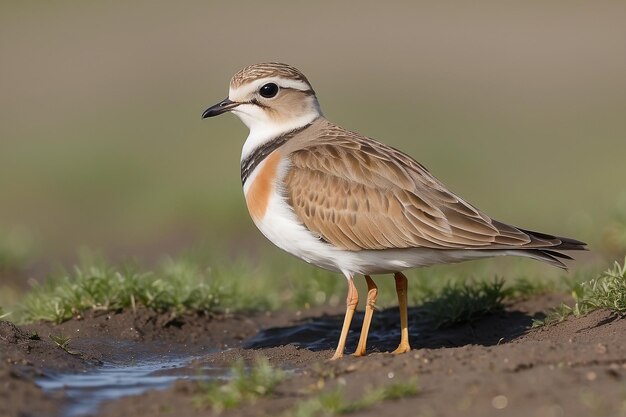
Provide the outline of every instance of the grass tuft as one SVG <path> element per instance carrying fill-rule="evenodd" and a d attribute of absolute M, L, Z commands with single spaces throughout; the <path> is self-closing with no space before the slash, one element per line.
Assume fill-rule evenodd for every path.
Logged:
<path fill-rule="evenodd" d="M 69 345 L 71 341 L 71 338 L 67 336 L 61 335 L 63 334 L 55 335 L 50 334 L 49 337 L 57 346 L 66 352 L 71 355 L 77 355 L 81 354 L 77 351 L 70 349 Z"/>
<path fill-rule="evenodd" d="M 258 358 L 250 369 L 247 368 L 242 360 L 237 361 L 232 367 L 230 371 L 231 377 L 226 383 L 212 382 L 204 382 L 200 384 L 202 392 L 196 399 L 200 406 L 210 405 L 215 413 L 220 413 L 225 410 L 233 408 L 245 403 L 253 402 L 258 398 L 270 395 L 274 392 L 279 383 L 283 381 L 285 377 L 285 373 L 281 370 L 272 367 L 266 358 Z"/>
<path fill-rule="evenodd" d="M 575 301 L 573 307 L 563 303 L 550 311 L 543 320 L 535 320 L 532 327 L 539 327 L 560 322 L 572 315 L 579 317 L 599 309 L 606 309 L 616 313 L 622 314 L 626 313 L 626 258 L 622 266 L 617 262 L 610 268 L 597 277 L 585 282 L 582 282 L 574 286 L 572 290 L 572 295 Z"/>
<path fill-rule="evenodd" d="M 622 313 L 626 312 L 626 258 L 622 266 L 616 261 L 613 266 L 598 277 L 587 282 L 582 283 L 575 293 L 576 305 L 573 313 L 577 315 L 585 314 L 591 311 L 599 309 L 607 309 L 617 313 Z"/>
<path fill-rule="evenodd" d="M 436 328 L 442 328 L 465 322 L 470 322 L 490 314 L 503 311 L 504 307 L 503 302 L 508 293 L 504 290 L 504 280 L 496 278 L 493 282 L 476 281 L 447 283 L 441 290 L 434 293 L 431 299 L 425 302 L 422 306 L 423 312 Z"/>
<path fill-rule="evenodd" d="M 361 397 L 356 400 L 351 401 L 347 399 L 341 388 L 324 392 L 313 398 L 299 403 L 296 407 L 286 414 L 290 416 L 303 417 L 333 416 L 351 413 L 359 411 L 381 402 L 389 400 L 395 400 L 407 397 L 416 396 L 419 392 L 419 387 L 415 380 L 396 383 L 390 385 L 367 390 Z"/>
<path fill-rule="evenodd" d="M 114 266 L 86 252 L 81 254 L 82 262 L 70 271 L 61 271 L 49 277 L 42 283 L 36 283 L 22 299 L 20 305 L 15 311 L 16 321 L 24 322 L 47 321 L 60 323 L 75 317 L 88 310 L 111 310 L 132 309 L 143 306 L 162 312 L 168 311 L 175 315 L 187 312 L 225 312 L 285 308 L 306 308 L 323 304 L 338 305 L 345 289 L 345 280 L 335 274 L 305 265 L 295 260 L 279 266 L 273 261 L 253 265 L 248 262 L 215 262 L 223 266 L 218 268 L 208 267 L 191 254 L 174 260 L 166 259 L 152 271 L 142 271 L 132 264 Z"/>
<path fill-rule="evenodd" d="M 45 283 L 37 285 L 26 295 L 19 311 L 20 319 L 25 322 L 46 321 L 60 323 L 80 314 L 87 310 L 104 310 L 135 309 L 139 304 L 158 311 L 170 311 L 175 315 L 189 311 L 211 311 L 246 310 L 272 307 L 270 298 L 256 297 L 256 291 L 242 291 L 236 278 L 222 274 L 219 270 L 200 268 L 198 264 L 181 259 L 176 261 L 167 260 L 154 272 L 141 273 L 133 266 L 116 268 L 101 261 L 94 262 L 75 268 L 71 273 L 63 272 L 59 276 L 48 279 Z"/>

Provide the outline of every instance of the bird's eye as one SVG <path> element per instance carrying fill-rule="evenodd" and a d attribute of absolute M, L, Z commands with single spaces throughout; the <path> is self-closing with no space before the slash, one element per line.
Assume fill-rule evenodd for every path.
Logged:
<path fill-rule="evenodd" d="M 265 84 L 260 88 L 259 93 L 262 97 L 267 98 L 272 98 L 276 96 L 279 90 L 279 88 L 277 84 L 273 83 L 269 83 Z"/>

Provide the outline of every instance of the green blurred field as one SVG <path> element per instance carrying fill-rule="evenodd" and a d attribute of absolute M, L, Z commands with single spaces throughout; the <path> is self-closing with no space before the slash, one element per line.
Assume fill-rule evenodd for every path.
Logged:
<path fill-rule="evenodd" d="M 416 157 L 451 188 L 495 218 L 527 228 L 577 237 L 604 252 L 607 238 L 620 241 L 624 229 L 615 230 L 626 211 L 626 51 L 624 47 L 626 6 L 620 2 L 530 4 L 490 3 L 455 6 L 432 3 L 406 3 L 389 6 L 378 3 L 263 3 L 138 1 L 93 3 L 62 1 L 58 2 L 4 2 L 0 7 L 0 249 L 15 231 L 27 236 L 32 253 L 26 265 L 72 260 L 79 246 L 98 248 L 112 258 L 156 259 L 165 254 L 176 254 L 196 245 L 223 250 L 221 263 L 248 256 L 279 256 L 254 228 L 246 213 L 239 180 L 239 153 L 247 132 L 233 116 L 201 121 L 200 112 L 226 95 L 229 77 L 243 65 L 266 60 L 286 61 L 302 69 L 313 83 L 327 117 L 342 125 L 388 143 Z M 29 273 L 40 279 L 46 270 L 34 268 Z"/>

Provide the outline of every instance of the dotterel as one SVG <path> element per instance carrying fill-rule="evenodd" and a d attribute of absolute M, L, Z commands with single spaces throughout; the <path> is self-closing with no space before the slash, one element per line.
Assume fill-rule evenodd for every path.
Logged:
<path fill-rule="evenodd" d="M 364 322 L 355 355 L 365 355 L 367 337 L 378 290 L 370 275 L 393 273 L 400 307 L 401 341 L 394 354 L 410 351 L 407 319 L 407 280 L 402 271 L 410 268 L 505 255 L 525 256 L 565 268 L 561 259 L 572 259 L 561 250 L 585 250 L 585 243 L 577 240 L 524 230 L 492 219 L 450 191 L 425 168 L 411 157 L 387 145 L 335 125 L 324 118 L 314 91 L 306 77 L 297 68 L 281 63 L 263 63 L 249 66 L 236 73 L 231 80 L 228 97 L 204 112 L 203 119 L 232 111 L 251 130 L 243 146 L 241 158 L 241 177 L 247 206 L 254 223 L 269 240 L 282 249 L 309 263 L 344 275 L 348 283 L 345 319 L 334 358 L 342 357 L 349 327 L 358 302 L 358 295 L 353 280 L 356 274 L 365 275 L 368 291 Z"/>

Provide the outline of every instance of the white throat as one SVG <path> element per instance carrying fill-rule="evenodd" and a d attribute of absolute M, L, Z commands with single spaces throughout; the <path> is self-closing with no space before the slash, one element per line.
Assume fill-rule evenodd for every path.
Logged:
<path fill-rule="evenodd" d="M 249 134 L 243 146 L 241 157 L 242 161 L 260 146 L 285 133 L 306 126 L 322 115 L 319 111 L 313 111 L 302 116 L 278 123 L 268 119 L 265 115 L 255 114 L 262 111 L 255 106 L 247 105 L 241 105 L 232 112 L 238 116 L 249 129 Z"/>

